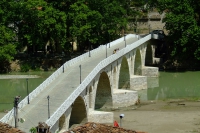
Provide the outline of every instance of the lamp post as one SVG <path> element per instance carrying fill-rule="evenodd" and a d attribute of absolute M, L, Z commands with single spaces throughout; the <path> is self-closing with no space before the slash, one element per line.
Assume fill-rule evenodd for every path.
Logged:
<path fill-rule="evenodd" d="M 47 98 L 48 102 L 48 120 L 50 118 L 50 114 L 49 103 L 50 96 L 48 94 Z"/>
<path fill-rule="evenodd" d="M 63 74 L 64 72 L 64 63 L 63 65 Z"/>
<path fill-rule="evenodd" d="M 91 57 L 90 50 L 90 46 L 91 48 L 90 43 L 88 40 L 89 46 L 89 57 Z"/>
<path fill-rule="evenodd" d="M 30 103 L 29 100 L 29 96 L 28 83 L 28 78 L 26 79 L 27 85 L 27 97 L 28 105 Z"/>
<path fill-rule="evenodd" d="M 108 34 L 109 36 L 109 49 L 110 47 L 110 34 Z"/>
<path fill-rule="evenodd" d="M 15 128 L 18 128 L 18 108 L 19 98 L 20 100 L 21 96 L 16 96 L 14 100 L 14 112 L 15 124 Z"/>
<path fill-rule="evenodd" d="M 79 65 L 80 71 L 80 85 L 81 83 L 81 65 Z"/>
<path fill-rule="evenodd" d="M 120 114 L 119 118 L 120 116 L 120 127 L 122 127 L 122 119 L 125 115 L 124 114 Z"/>
<path fill-rule="evenodd" d="M 151 28 L 149 23 L 149 35 L 150 33 L 150 28 Z"/>
<path fill-rule="evenodd" d="M 124 33 L 124 36 L 125 46 L 126 48 L 126 35 Z"/>
<path fill-rule="evenodd" d="M 106 45 L 106 59 L 107 57 L 107 43 Z"/>

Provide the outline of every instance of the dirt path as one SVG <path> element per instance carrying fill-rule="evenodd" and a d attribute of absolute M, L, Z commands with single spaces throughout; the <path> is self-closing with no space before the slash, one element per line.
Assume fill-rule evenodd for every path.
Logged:
<path fill-rule="evenodd" d="M 122 120 L 122 126 L 123 128 L 130 129 L 138 131 L 144 131 L 150 133 L 200 133 L 200 102 L 179 100 L 172 100 L 168 101 L 162 101 L 141 103 L 141 105 L 129 108 L 114 111 L 114 120 L 117 120 L 120 125 L 120 120 L 119 116 L 120 114 L 124 114 L 125 116 Z"/>

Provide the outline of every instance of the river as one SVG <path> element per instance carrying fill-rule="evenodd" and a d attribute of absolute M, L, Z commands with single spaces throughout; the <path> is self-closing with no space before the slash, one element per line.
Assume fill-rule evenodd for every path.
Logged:
<path fill-rule="evenodd" d="M 142 90 L 138 92 L 140 97 L 141 97 L 141 100 L 157 100 L 176 99 L 185 99 L 183 98 L 190 99 L 194 99 L 192 100 L 199 99 L 200 97 L 200 71 L 186 71 L 182 72 L 159 72 L 159 78 L 148 78 L 148 84 L 149 88 L 146 90 Z M 154 82 L 155 84 L 155 85 L 153 84 Z"/>
<path fill-rule="evenodd" d="M 45 72 L 41 71 L 37 71 L 39 72 L 33 72 L 21 73 L 23 72 L 10 73 L 5 75 L 1 75 L 0 78 L 0 112 L 8 112 L 6 111 L 12 109 L 13 105 L 14 97 L 17 96 L 21 96 L 21 99 L 23 99 L 27 94 L 28 91 L 29 93 L 35 89 L 38 86 L 47 78 L 54 72 L 52 71 Z"/>
<path fill-rule="evenodd" d="M 159 100 L 172 99 L 187 98 L 192 99 L 196 99 L 200 98 L 200 71 L 187 71 L 183 72 L 159 72 L 159 77 L 157 78 L 148 78 L 148 89 L 139 91 L 138 92 L 140 99 L 145 101 L 148 100 Z M 14 97 L 19 95 L 19 96 L 23 97 L 20 99 L 23 99 L 27 94 L 27 88 L 29 92 L 29 93 L 45 80 L 45 79 L 53 73 L 52 71 L 48 72 L 40 72 L 18 73 L 12 73 L 13 76 L 14 75 L 25 75 L 21 77 L 23 78 L 0 79 L 0 112 L 10 110 L 13 106 Z M 28 81 L 26 77 L 26 76 L 29 76 Z"/>

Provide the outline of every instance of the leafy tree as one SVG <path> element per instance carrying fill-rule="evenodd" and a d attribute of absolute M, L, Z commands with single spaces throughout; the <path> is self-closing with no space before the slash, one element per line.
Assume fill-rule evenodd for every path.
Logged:
<path fill-rule="evenodd" d="M 88 45 L 92 45 L 95 47 L 99 45 L 100 44 L 104 44 L 109 42 L 109 40 L 115 39 L 119 36 L 121 28 L 126 26 L 127 22 L 126 20 L 128 20 L 123 16 L 126 16 L 126 12 L 119 2 L 120 1 L 106 0 L 100 0 L 102 1 L 96 0 L 79 0 L 73 1 L 69 0 L 65 1 L 61 0 L 57 1 L 53 0 L 48 0 L 49 3 L 54 6 L 54 8 L 58 9 L 65 12 L 67 16 L 67 39 L 71 41 L 75 38 L 79 38 L 77 39 L 79 43 L 79 44 L 83 46 L 84 47 L 91 47 Z"/>
<path fill-rule="evenodd" d="M 8 1 L 4 0 L 3 0 L 1 1 L 0 2 L 0 34 L 0 63 L 2 64 L 0 68 L 1 73 L 2 72 L 4 72 L 8 71 L 9 67 L 9 61 L 11 61 L 13 59 L 16 52 L 15 46 L 16 47 L 14 40 L 15 33 L 9 28 L 12 27 L 12 24 L 8 25 L 7 21 L 8 17 L 10 14 Z"/>
<path fill-rule="evenodd" d="M 93 43 L 96 43 L 97 39 L 98 41 L 98 36 L 95 36 L 95 28 L 96 30 L 99 25 L 100 27 L 99 22 L 101 22 L 102 17 L 100 13 L 99 15 L 99 12 L 90 10 L 86 3 L 81 2 L 77 2 L 71 5 L 69 10 L 68 17 L 71 18 L 72 25 L 71 25 L 69 29 L 70 31 L 71 36 L 76 37 L 78 38 L 80 42 L 85 42 L 89 43 L 87 42 L 89 41 Z M 86 46 L 88 47 L 90 46 Z"/>
<path fill-rule="evenodd" d="M 99 20 L 99 25 L 95 30 L 98 37 L 99 35 L 99 40 L 98 38 L 99 43 L 103 44 L 107 43 L 112 40 L 118 38 L 121 31 L 122 27 L 126 27 L 127 21 L 126 15 L 127 15 L 126 11 L 118 0 L 103 0 L 99 1 L 95 0 L 90 0 L 89 2 L 88 0 L 88 5 L 92 11 L 93 10 L 94 10 L 100 13 L 103 19 Z"/>
<path fill-rule="evenodd" d="M 38 49 L 43 49 L 43 51 L 45 47 L 47 42 L 50 42 L 51 45 L 55 46 L 55 51 L 59 51 L 66 41 L 65 35 L 66 29 L 66 14 L 56 9 L 55 9 L 46 2 L 42 0 L 28 0 L 26 1 L 13 2 L 11 3 L 14 13 L 12 17 L 11 16 L 11 21 L 15 22 L 15 24 L 18 30 L 17 30 L 19 42 L 20 42 L 22 46 L 31 46 L 33 47 L 33 51 L 36 51 L 36 47 Z"/>
<path fill-rule="evenodd" d="M 180 61 L 194 59 L 200 60 L 200 41 L 199 43 L 200 37 L 200 23 L 199 19 L 200 11 L 200 1 L 198 0 L 175 0 L 177 1 L 171 0 L 161 0 L 153 1 L 155 0 L 150 0 L 150 5 L 159 9 L 160 12 L 165 12 L 166 14 L 164 20 L 165 24 L 166 23 L 165 27 L 169 32 L 168 37 L 170 41 L 170 45 L 172 58 L 173 57 L 177 57 Z"/>
<path fill-rule="evenodd" d="M 16 47 L 13 43 L 13 38 L 14 34 L 13 33 L 8 27 L 4 26 L 1 25 L 0 28 L 0 62 L 3 63 L 1 62 L 11 61 L 16 52 L 15 47 Z"/>

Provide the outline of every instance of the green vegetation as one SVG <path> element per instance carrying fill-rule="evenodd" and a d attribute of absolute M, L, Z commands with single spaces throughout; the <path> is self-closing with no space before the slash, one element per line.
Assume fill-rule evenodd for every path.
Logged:
<path fill-rule="evenodd" d="M 21 66 L 21 72 L 28 72 L 31 67 L 30 68 L 29 64 L 24 64 L 22 65 Z"/>
<path fill-rule="evenodd" d="M 140 15 L 141 11 L 133 9 L 132 7 L 142 7 L 145 3 L 144 1 L 136 2 L 136 0 L 129 1 L 129 0 L 85 0 L 22 0 L 1 0 L 0 5 L 0 20 L 1 18 L 0 27 L 0 63 L 5 64 L 1 66 L 1 72 L 8 72 L 9 62 L 15 58 L 17 54 L 22 53 L 26 54 L 26 58 L 38 56 L 38 50 L 44 54 L 43 58 L 52 53 L 52 55 L 65 53 L 65 55 L 69 55 L 74 50 L 70 42 L 77 41 L 78 49 L 83 52 L 86 49 L 96 48 L 100 45 L 116 39 L 121 35 L 123 35 L 127 25 L 128 17 L 136 18 L 136 16 Z M 22 71 L 27 71 L 25 65 Z"/>
<path fill-rule="evenodd" d="M 32 133 L 37 133 L 37 129 L 34 127 L 32 127 L 29 131 Z"/>
<path fill-rule="evenodd" d="M 159 12 L 163 12 L 167 13 L 163 21 L 165 22 L 165 27 L 168 32 L 168 39 L 167 39 L 170 45 L 169 48 L 169 52 L 174 60 L 178 60 L 179 63 L 184 61 L 185 60 L 187 61 L 192 60 L 194 64 L 190 64 L 192 65 L 196 65 L 195 63 L 200 61 L 200 41 L 199 43 L 200 37 L 200 0 L 175 0 L 177 1 L 171 0 L 149 0 L 150 9 L 151 8 L 157 8 Z"/>

